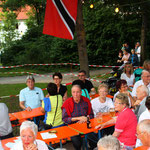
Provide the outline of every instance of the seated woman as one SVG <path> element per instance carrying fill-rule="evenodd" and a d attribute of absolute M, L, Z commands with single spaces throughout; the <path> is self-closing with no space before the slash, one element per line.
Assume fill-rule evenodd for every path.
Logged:
<path fill-rule="evenodd" d="M 135 76 L 133 72 L 133 68 L 132 64 L 126 63 L 124 69 L 124 71 L 121 75 L 120 79 L 123 79 L 127 81 L 127 82 L 128 87 L 132 86 L 131 87 L 134 85 L 135 81 Z"/>
<path fill-rule="evenodd" d="M 92 107 L 94 114 L 95 118 L 96 116 L 96 114 L 99 113 L 109 112 L 110 108 L 114 108 L 114 105 L 111 98 L 106 97 L 108 93 L 108 86 L 105 84 L 103 83 L 99 85 L 98 89 L 99 97 L 96 98 L 91 101 Z"/>
<path fill-rule="evenodd" d="M 132 107 L 130 106 L 134 107 L 134 102 L 133 98 L 131 94 L 128 90 L 128 88 L 126 80 L 118 80 L 116 84 L 116 87 L 118 90 L 117 94 L 116 92 L 113 99 L 114 102 L 116 98 L 116 97 L 119 93 L 123 93 L 127 95 L 128 97 L 129 103 L 129 107 Z"/>
<path fill-rule="evenodd" d="M 44 114 L 45 112 L 45 117 L 44 121 L 45 125 L 45 129 L 55 128 L 61 126 L 65 125 L 64 124 L 62 120 L 62 109 L 61 111 L 62 104 L 63 102 L 62 97 L 61 95 L 57 93 L 57 85 L 53 83 L 49 83 L 47 86 L 47 90 L 49 95 L 48 99 L 46 96 L 42 102 L 42 106 L 41 110 Z"/>
<path fill-rule="evenodd" d="M 20 133 L 21 141 L 20 141 L 13 146 L 14 147 L 10 149 L 13 150 L 48 150 L 48 148 L 46 144 L 44 144 L 46 143 L 40 140 L 36 140 L 36 136 L 38 131 L 38 127 L 37 126 L 34 122 L 30 121 L 24 121 L 20 127 Z"/>
<path fill-rule="evenodd" d="M 87 116 L 88 114 L 90 118 L 92 118 L 94 117 L 92 108 L 89 99 L 83 96 L 81 96 L 81 87 L 78 85 L 73 85 L 71 91 L 72 95 L 73 96 L 69 98 L 64 102 L 62 107 L 63 113 L 62 117 L 64 122 L 67 124 L 76 123 L 76 122 L 80 123 L 84 123 L 87 122 Z M 77 150 L 81 150 L 82 144 L 82 139 L 80 135 L 72 137 L 71 138 L 72 142 L 75 149 Z M 93 148 L 97 146 L 95 142 L 89 141 L 89 144 L 91 148 Z M 92 135 L 92 133 L 91 132 L 88 136 Z"/>
<path fill-rule="evenodd" d="M 65 101 L 67 98 L 67 87 L 61 84 L 62 80 L 62 78 L 63 78 L 61 73 L 60 72 L 56 72 L 53 74 L 53 78 L 54 82 L 57 86 L 57 92 L 63 97 L 63 101 Z"/>
<path fill-rule="evenodd" d="M 85 85 L 83 81 L 81 80 L 76 80 L 72 82 L 72 86 L 75 85 L 79 85 L 81 88 L 82 92 L 82 96 L 87 97 L 90 101 L 90 97 L 88 91 L 85 87 Z"/>
<path fill-rule="evenodd" d="M 119 112 L 118 117 L 116 118 L 114 118 L 109 121 L 99 125 L 94 128 L 98 128 L 102 129 L 105 126 L 112 124 L 115 124 L 115 130 L 113 134 L 113 136 L 117 137 L 120 142 L 121 146 L 125 147 L 123 148 L 132 147 L 132 149 L 135 145 L 136 141 L 136 135 L 137 119 L 134 113 L 131 109 L 128 108 L 129 104 L 127 95 L 122 93 L 119 93 L 116 97 L 114 105 L 115 105 L 115 110 Z"/>

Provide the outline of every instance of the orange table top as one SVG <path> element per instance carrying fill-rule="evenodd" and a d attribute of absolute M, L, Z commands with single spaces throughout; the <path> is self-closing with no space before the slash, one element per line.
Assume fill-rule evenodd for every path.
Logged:
<path fill-rule="evenodd" d="M 83 124 L 77 123 L 75 123 L 68 126 L 73 129 L 74 129 L 82 134 L 86 134 L 92 132 L 97 131 L 97 129 L 95 129 L 95 125 L 96 126 L 105 122 L 110 121 L 108 120 L 113 119 L 109 116 L 111 115 L 104 115 L 103 118 L 103 122 L 102 123 L 98 123 L 97 119 L 96 118 L 90 119 L 91 123 L 91 127 L 89 130 L 87 127 L 87 123 L 81 123 Z M 105 127 L 105 128 L 111 126 L 115 125 L 113 124 L 111 125 Z"/>
<path fill-rule="evenodd" d="M 38 139 L 39 139 L 43 141 L 48 144 L 51 142 L 58 140 L 65 139 L 69 137 L 76 136 L 74 135 L 79 135 L 79 134 L 78 132 L 73 130 L 70 128 L 66 126 L 62 126 L 64 127 L 54 128 L 56 129 L 51 129 L 39 132 L 38 131 L 37 138 Z M 54 130 L 58 131 L 55 133 L 57 136 L 57 138 L 45 139 L 42 138 L 41 133 L 45 133 L 49 131 L 52 131 L 50 130 Z M 11 149 L 6 146 L 7 143 L 12 143 L 16 142 L 13 140 L 17 140 L 17 137 L 12 137 L 14 138 L 9 138 L 1 141 L 2 143 L 2 145 L 5 150 L 8 150 Z"/>
<path fill-rule="evenodd" d="M 14 113 L 9 113 L 10 122 L 11 121 L 17 120 L 17 118 L 12 114 Z"/>
<path fill-rule="evenodd" d="M 49 144 L 49 142 L 50 142 L 63 139 L 77 135 L 79 135 L 79 133 L 78 132 L 71 129 L 67 126 L 61 126 L 63 127 L 54 128 L 56 129 L 51 129 L 43 131 L 38 132 L 37 137 L 37 139 L 39 139 L 43 140 L 41 134 L 39 133 L 44 133 L 52 130 L 56 130 L 58 132 L 54 133 L 57 135 L 57 138 L 48 139 L 44 139 L 45 143 Z"/>
<path fill-rule="evenodd" d="M 32 109 L 32 111 L 25 111 L 27 110 L 23 111 L 17 112 L 10 114 L 12 115 L 18 119 L 19 120 L 24 120 L 30 118 L 40 116 L 45 114 L 41 112 L 41 107 L 37 107 L 39 108 Z"/>
<path fill-rule="evenodd" d="M 141 146 L 134 149 L 135 150 L 148 150 L 149 147 L 150 149 L 150 147 L 145 146 Z"/>

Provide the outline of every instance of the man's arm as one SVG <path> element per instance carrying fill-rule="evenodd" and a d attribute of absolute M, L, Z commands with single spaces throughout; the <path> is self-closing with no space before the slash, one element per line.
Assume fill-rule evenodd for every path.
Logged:
<path fill-rule="evenodd" d="M 24 102 L 25 101 L 20 101 L 20 103 L 19 104 L 21 108 L 25 110 L 29 111 L 33 110 L 28 106 L 29 107 L 25 107 Z"/>

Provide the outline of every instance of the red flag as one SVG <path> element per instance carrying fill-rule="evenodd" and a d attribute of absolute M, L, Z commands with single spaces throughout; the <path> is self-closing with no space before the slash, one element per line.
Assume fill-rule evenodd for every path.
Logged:
<path fill-rule="evenodd" d="M 71 39 L 71 41 L 74 37 L 75 26 L 76 22 L 77 10 L 77 6 L 78 0 L 47 0 L 45 16 L 44 24 L 43 33 L 46 34 L 54 36 L 61 38 L 67 39 Z"/>

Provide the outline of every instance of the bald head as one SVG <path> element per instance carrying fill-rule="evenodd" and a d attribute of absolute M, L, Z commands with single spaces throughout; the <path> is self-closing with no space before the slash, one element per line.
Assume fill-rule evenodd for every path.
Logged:
<path fill-rule="evenodd" d="M 140 139 L 144 147 L 145 146 L 150 146 L 150 119 L 146 119 L 142 121 L 138 124 L 137 129 L 137 138 Z"/>
<path fill-rule="evenodd" d="M 144 85 L 139 85 L 141 86 L 137 87 L 136 91 L 137 99 L 142 100 L 144 100 L 142 99 L 149 95 L 149 91 L 147 87 Z"/>
<path fill-rule="evenodd" d="M 144 85 L 146 85 L 147 86 L 150 82 L 150 75 L 149 71 L 145 70 L 143 70 L 142 73 L 141 77 L 144 83 Z"/>

